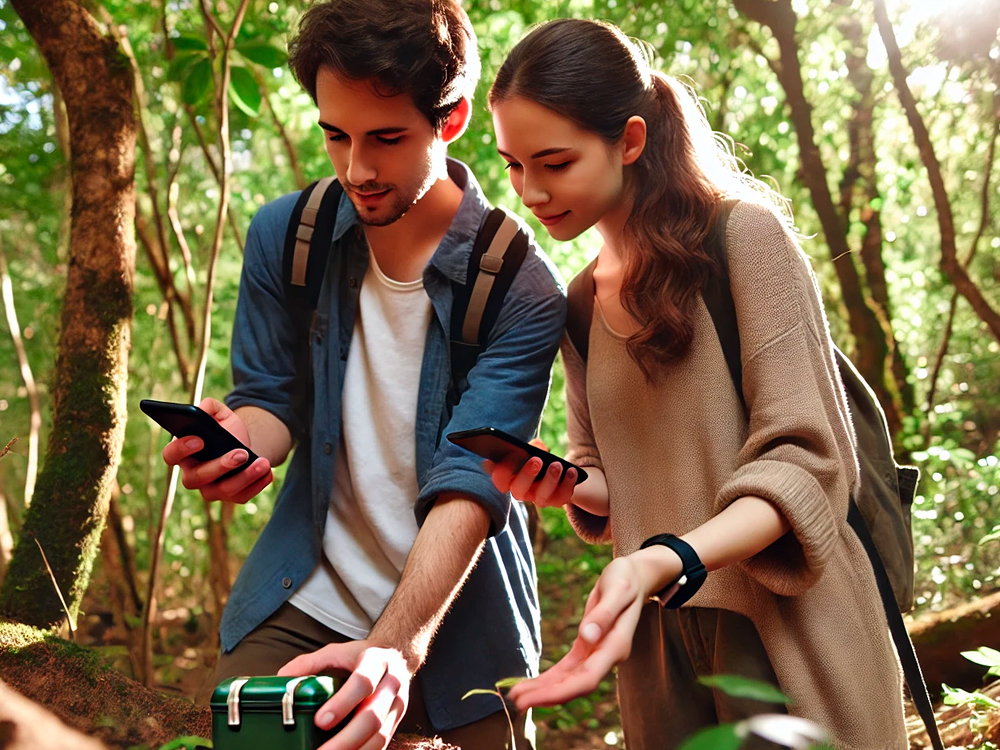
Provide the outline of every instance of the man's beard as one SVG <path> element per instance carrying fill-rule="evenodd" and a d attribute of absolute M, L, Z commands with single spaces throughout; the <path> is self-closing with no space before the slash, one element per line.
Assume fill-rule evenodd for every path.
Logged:
<path fill-rule="evenodd" d="M 392 191 L 386 197 L 389 205 L 381 205 L 374 211 L 362 205 L 354 204 L 361 223 L 366 226 L 378 227 L 391 225 L 404 216 L 426 193 L 433 183 L 433 179 L 428 176 L 416 190 L 409 189 L 405 191 L 398 186 L 369 183 L 359 187 L 360 192 L 369 194 L 386 190 Z"/>

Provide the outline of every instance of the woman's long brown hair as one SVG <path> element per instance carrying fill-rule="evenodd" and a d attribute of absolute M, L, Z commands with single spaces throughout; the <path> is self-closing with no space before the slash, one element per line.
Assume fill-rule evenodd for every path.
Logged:
<path fill-rule="evenodd" d="M 629 353 L 649 380 L 654 377 L 658 364 L 673 362 L 686 352 L 693 338 L 695 307 L 715 263 L 702 246 L 712 226 L 718 204 L 725 196 L 781 205 L 781 198 L 740 169 L 740 164 L 712 132 L 692 92 L 673 79 L 650 68 L 642 49 L 610 23 L 564 18 L 537 27 L 516 46 L 504 62 L 489 93 L 490 107 L 516 96 L 541 104 L 586 130 L 599 134 L 610 146 L 621 141 L 629 117 L 639 115 L 646 121 L 647 141 L 641 157 L 626 169 L 626 187 L 632 199 L 631 215 L 625 225 L 621 303 L 641 327 L 626 343 Z"/>

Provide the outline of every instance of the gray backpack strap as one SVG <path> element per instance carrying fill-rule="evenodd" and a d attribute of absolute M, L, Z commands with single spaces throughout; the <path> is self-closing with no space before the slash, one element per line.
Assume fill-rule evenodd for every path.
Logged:
<path fill-rule="evenodd" d="M 309 193 L 306 205 L 302 208 L 298 223 L 295 229 L 295 241 L 292 257 L 291 272 L 289 281 L 292 286 L 306 287 L 307 279 L 307 269 L 312 238 L 315 231 L 317 219 L 322 201 L 331 183 L 336 180 L 336 177 L 327 177 L 318 181 Z"/>

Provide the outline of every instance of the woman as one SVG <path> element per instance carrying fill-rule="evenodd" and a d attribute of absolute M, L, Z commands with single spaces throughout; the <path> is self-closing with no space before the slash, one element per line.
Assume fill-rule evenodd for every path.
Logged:
<path fill-rule="evenodd" d="M 736 160 L 715 139 L 694 97 L 674 80 L 651 69 L 639 48 L 609 23 L 561 19 L 536 28 L 512 50 L 489 93 L 498 144 L 516 191 L 554 238 L 567 241 L 594 225 L 604 241 L 592 270 L 594 305 L 585 360 L 570 341 L 564 345 L 567 386 L 569 460 L 588 470 L 588 480 L 574 488 L 575 472 L 554 468 L 536 483 L 540 463 L 487 465 L 498 487 L 539 506 L 565 506 L 574 527 L 585 540 L 614 542 L 615 557 L 592 590 L 573 649 L 555 667 L 510 691 L 519 708 L 558 703 L 592 691 L 616 662 L 623 729 L 629 750 L 674 746 L 696 729 L 776 708 L 730 698 L 697 683 L 699 675 L 734 673 L 775 683 L 792 699 L 787 711 L 819 722 L 841 748 L 870 750 L 906 747 L 899 672 L 869 562 L 846 520 L 849 497 L 859 478 L 851 425 L 814 276 L 782 210 L 785 201 L 739 169 Z M 742 350 L 743 406 L 735 389 L 702 292 L 714 271 L 707 238 L 725 213 L 724 242 Z M 700 588 L 699 561 L 708 572 Z"/>

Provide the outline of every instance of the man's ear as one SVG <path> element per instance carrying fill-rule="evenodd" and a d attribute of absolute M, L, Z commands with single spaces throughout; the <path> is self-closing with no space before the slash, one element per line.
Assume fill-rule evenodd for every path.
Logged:
<path fill-rule="evenodd" d="M 622 165 L 629 165 L 635 162 L 643 152 L 646 144 L 646 124 L 643 118 L 639 116 L 633 116 L 627 121 L 622 138 Z"/>
<path fill-rule="evenodd" d="M 466 98 L 462 98 L 451 112 L 441 128 L 440 135 L 441 140 L 447 143 L 451 143 L 460 137 L 466 129 L 469 123 L 471 116 L 471 102 Z"/>

